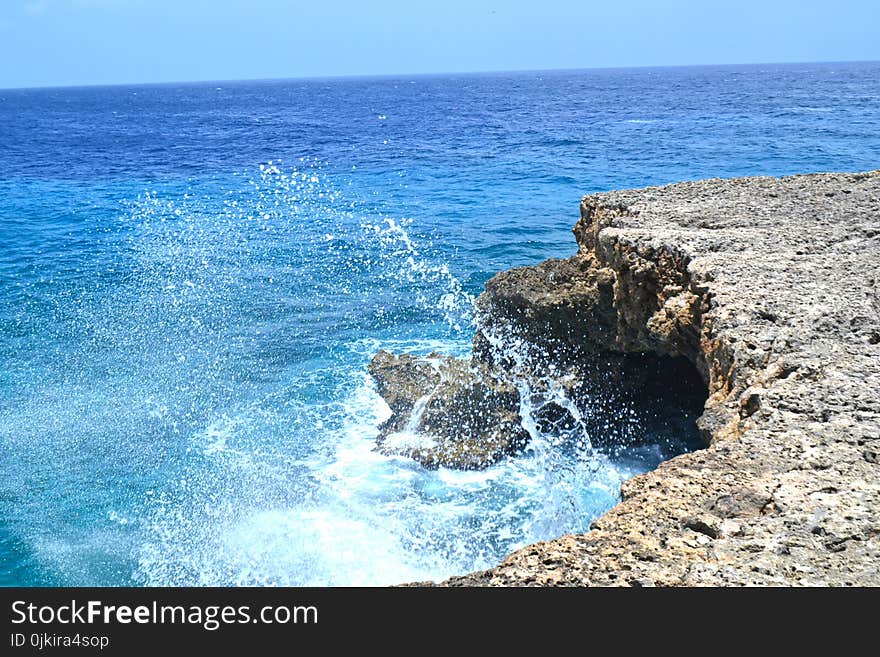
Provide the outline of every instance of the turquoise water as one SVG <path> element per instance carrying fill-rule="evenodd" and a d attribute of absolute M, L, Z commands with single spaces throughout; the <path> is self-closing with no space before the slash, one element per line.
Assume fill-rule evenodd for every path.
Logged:
<path fill-rule="evenodd" d="M 473 330 L 471 301 L 494 271 L 575 252 L 571 230 L 582 193 L 707 177 L 878 168 L 880 148 L 880 63 L 757 67 L 618 70 L 519 74 L 0 91 L 0 584 L 263 585 L 368 585 L 437 578 L 493 565 L 516 546 L 580 529 L 616 502 L 620 482 L 686 447 L 673 436 L 658 436 L 657 446 L 608 453 L 591 448 L 588 435 L 577 450 L 561 450 L 538 431 L 528 452 L 481 472 L 427 471 L 408 459 L 382 456 L 372 451 L 378 423 L 387 413 L 365 371 L 378 348 L 467 355 Z"/>

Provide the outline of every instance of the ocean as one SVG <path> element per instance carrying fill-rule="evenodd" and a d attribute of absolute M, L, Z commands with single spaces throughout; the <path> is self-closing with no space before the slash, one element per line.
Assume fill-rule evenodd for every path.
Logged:
<path fill-rule="evenodd" d="M 481 471 L 427 470 L 407 458 L 383 456 L 374 450 L 378 424 L 388 413 L 365 369 L 378 349 L 468 355 L 473 331 L 472 302 L 488 278 L 499 270 L 575 253 L 573 227 L 583 193 L 716 177 L 880 168 L 880 63 L 826 64 L 661 68 L 0 90 L 0 585 L 380 585 L 445 577 L 495 565 L 511 550 L 535 541 L 582 530 L 618 500 L 620 482 L 689 446 L 665 439 L 650 447 L 614 453 L 591 449 L 559 450 L 536 434 L 527 452 Z"/>

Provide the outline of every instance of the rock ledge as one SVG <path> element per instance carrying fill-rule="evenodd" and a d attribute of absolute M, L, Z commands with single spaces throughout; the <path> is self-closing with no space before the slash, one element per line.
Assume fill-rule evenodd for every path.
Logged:
<path fill-rule="evenodd" d="M 552 339 L 559 348 L 623 354 L 650 353 L 687 358 L 701 374 L 710 394 L 699 422 L 709 447 L 664 461 L 655 471 L 633 478 L 622 487 L 622 502 L 594 523 L 590 532 L 532 545 L 511 554 L 497 568 L 448 580 L 445 585 L 880 585 L 880 171 L 856 174 L 818 174 L 777 178 L 718 179 L 586 196 L 574 231 L 580 250 L 574 257 L 502 273 L 489 281 L 478 303 L 484 326 L 475 339 L 475 354 L 489 360 L 492 324 L 501 320 L 519 326 L 528 339 Z"/>

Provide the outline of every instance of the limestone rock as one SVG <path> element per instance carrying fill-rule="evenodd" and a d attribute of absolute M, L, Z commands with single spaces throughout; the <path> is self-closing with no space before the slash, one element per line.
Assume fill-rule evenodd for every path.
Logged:
<path fill-rule="evenodd" d="M 621 503 L 595 522 L 590 532 L 528 546 L 509 556 L 497 568 L 448 580 L 449 585 L 880 585 L 880 465 L 880 295 L 880 171 L 867 173 L 711 180 L 586 196 L 574 232 L 580 248 L 577 256 L 500 274 L 488 283 L 478 305 L 487 319 L 475 339 L 475 353 L 485 363 L 497 360 L 495 323 L 506 321 L 528 342 L 552 341 L 560 351 L 646 353 L 687 358 L 700 372 L 709 395 L 699 423 L 710 446 L 675 458 L 623 484 Z"/>

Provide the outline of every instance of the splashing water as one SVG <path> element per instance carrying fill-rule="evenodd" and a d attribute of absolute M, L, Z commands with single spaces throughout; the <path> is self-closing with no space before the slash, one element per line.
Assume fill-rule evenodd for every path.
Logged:
<path fill-rule="evenodd" d="M 18 403 L 4 407 L 4 442 L 19 446 L 13 466 L 22 475 L 7 493 L 20 502 L 8 526 L 29 544 L 31 577 L 49 583 L 179 585 L 375 585 L 438 578 L 495 564 L 512 548 L 581 528 L 616 499 L 619 482 L 644 466 L 612 461 L 591 450 L 588 440 L 566 452 L 532 420 L 530 391 L 523 389 L 523 415 L 533 439 L 526 453 L 481 472 L 429 471 L 408 459 L 384 456 L 373 451 L 378 424 L 389 412 L 365 372 L 370 357 L 381 348 L 467 355 L 473 327 L 473 301 L 425 236 L 414 238 L 411 221 L 375 213 L 346 198 L 323 173 L 320 162 L 303 160 L 296 168 L 269 162 L 255 176 L 239 175 L 199 194 L 178 189 L 150 190 L 128 204 L 99 259 L 77 272 L 82 282 L 21 291 L 41 308 L 18 321 L 40 323 L 43 349 L 15 354 L 21 368 L 40 369 L 43 377 L 20 382 Z M 34 488 L 53 499 L 54 513 L 40 516 L 29 505 Z M 40 442 L 43 469 L 31 462 L 25 446 Z"/>
<path fill-rule="evenodd" d="M 272 270 L 273 290 L 281 297 L 302 300 L 292 288 L 316 291 L 310 322 L 338 319 L 314 337 L 318 352 L 329 331 L 347 338 L 338 354 L 310 354 L 304 365 L 296 362 L 264 391 L 254 391 L 251 406 L 242 410 L 240 383 L 213 415 L 190 430 L 191 444 L 180 476 L 155 497 L 149 508 L 148 539 L 138 554 L 137 580 L 147 584 L 278 584 L 293 585 L 380 584 L 439 577 L 492 565 L 514 547 L 577 528 L 615 500 L 620 480 L 631 472 L 611 465 L 583 467 L 583 454 L 568 460 L 542 443 L 537 429 L 531 454 L 480 473 L 429 471 L 406 459 L 381 456 L 373 451 L 377 425 L 389 412 L 364 373 L 366 360 L 381 347 L 466 353 L 472 325 L 472 301 L 444 263 L 437 263 L 409 236 L 405 222 L 386 217 L 372 223 L 342 201 L 325 183 L 303 195 L 301 182 L 292 190 L 289 180 L 314 181 L 315 176 L 284 175 L 275 167 L 265 169 L 256 188 L 256 220 L 235 201 L 235 213 L 223 215 L 223 234 L 221 255 L 247 241 L 249 264 L 254 262 L 256 235 L 241 232 L 240 222 L 256 222 L 257 236 L 272 235 L 271 248 L 294 241 L 297 248 L 279 258 L 295 279 L 285 283 L 283 271 Z M 298 306 L 261 332 L 271 341 L 274 332 L 287 330 L 277 348 L 295 349 L 310 328 L 298 321 L 302 308 Z M 187 223 L 160 233 L 161 256 L 180 251 L 167 245 L 199 231 Z M 417 340 L 393 333 L 401 315 L 425 317 Z M 247 313 L 253 323 L 254 309 L 214 321 L 215 330 L 242 325 Z M 308 225 L 294 221 L 316 197 L 330 200 L 309 214 Z M 221 298 L 234 297 L 225 286 L 241 279 L 224 270 Z M 269 218 L 263 212 L 266 196 L 279 201 Z M 191 260 L 198 263 L 205 242 L 198 238 Z M 154 200 L 149 199 L 149 221 L 155 222 Z M 261 262 L 280 257 L 267 249 Z M 216 286 L 206 303 L 217 304 Z M 160 221 L 173 206 L 165 204 Z M 308 370 L 308 386 L 301 380 Z"/>

